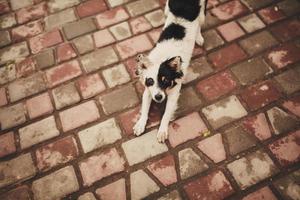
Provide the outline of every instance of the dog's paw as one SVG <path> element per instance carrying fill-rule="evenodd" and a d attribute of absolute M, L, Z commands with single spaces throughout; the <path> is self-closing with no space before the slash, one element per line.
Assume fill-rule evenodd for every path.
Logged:
<path fill-rule="evenodd" d="M 199 33 L 196 39 L 196 41 L 197 45 L 202 46 L 203 46 L 204 42 L 204 39 L 202 35 L 200 34 Z"/>
<path fill-rule="evenodd" d="M 145 131 L 146 122 L 142 121 L 143 120 L 138 120 L 138 121 L 133 128 L 134 134 L 134 135 L 139 136 Z"/>
<path fill-rule="evenodd" d="M 163 130 L 159 129 L 157 135 L 157 139 L 159 143 L 164 143 L 166 139 L 167 141 L 168 138 L 168 130 L 167 129 Z"/>

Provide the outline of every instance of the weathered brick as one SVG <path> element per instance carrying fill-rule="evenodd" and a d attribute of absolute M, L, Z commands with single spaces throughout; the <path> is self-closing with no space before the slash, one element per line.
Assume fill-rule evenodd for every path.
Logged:
<path fill-rule="evenodd" d="M 0 14 L 2 14 L 10 11 L 10 9 L 9 4 L 7 0 L 2 0 L 0 3 Z"/>
<path fill-rule="evenodd" d="M 247 12 L 247 8 L 239 1 L 238 0 L 234 0 L 216 7 L 211 10 L 212 14 L 218 18 L 218 19 L 223 20 L 228 20 L 240 15 L 241 15 Z"/>
<path fill-rule="evenodd" d="M 42 25 L 40 21 L 34 21 L 18 27 L 13 29 L 12 30 L 12 37 L 13 41 L 19 41 L 36 35 L 42 33 L 43 29 Z"/>
<path fill-rule="evenodd" d="M 20 61 L 21 62 L 16 63 L 16 72 L 17 78 L 26 77 L 34 72 L 36 68 L 36 64 L 34 60 L 30 57 L 29 57 L 25 59 Z"/>
<path fill-rule="evenodd" d="M 79 53 L 79 54 L 83 54 L 93 50 L 94 48 L 94 43 L 92 38 L 91 35 L 85 35 L 80 37 L 79 37 L 73 40 L 73 43 L 75 47 Z"/>
<path fill-rule="evenodd" d="M 76 177 L 75 172 L 72 166 L 67 166 L 37 180 L 32 183 L 32 189 L 34 196 L 35 200 L 44 200 L 59 199 L 65 196 L 78 190 L 79 189 L 79 185 Z M 50 188 L 49 186 L 50 183 Z"/>
<path fill-rule="evenodd" d="M 40 51 L 44 49 L 58 44 L 62 42 L 63 42 L 63 40 L 60 34 L 59 30 L 55 30 L 44 34 L 39 35 L 30 39 L 29 42 L 32 53 L 35 54 L 39 53 Z"/>
<path fill-rule="evenodd" d="M 83 180 L 83 184 L 86 186 L 89 186 L 93 184 L 93 183 L 102 179 L 105 177 L 124 170 L 124 162 L 125 164 L 124 158 L 120 155 L 119 154 L 115 148 L 114 148 L 107 150 L 99 154 L 94 155 L 81 162 L 80 162 L 79 166 Z"/>
<path fill-rule="evenodd" d="M 140 17 L 135 18 L 129 21 L 133 34 L 135 34 L 136 36 L 136 34 L 144 32 L 150 30 L 152 27 L 150 23 L 146 20 L 144 16 L 140 16 Z"/>
<path fill-rule="evenodd" d="M 21 42 L 23 43 L 18 43 L 12 46 L 7 47 L 0 49 L 0 65 L 1 65 L 9 61 L 15 61 L 19 59 L 21 59 L 26 57 L 29 55 L 29 51 L 26 42 Z"/>
<path fill-rule="evenodd" d="M 191 111 L 195 108 L 201 106 L 203 103 L 192 87 L 188 87 L 181 90 L 181 94 L 178 101 L 178 108 L 175 113 L 175 117 Z"/>
<path fill-rule="evenodd" d="M 72 39 L 76 37 L 80 36 L 93 31 L 96 30 L 96 27 L 92 19 L 90 18 L 86 19 L 84 19 L 79 21 L 73 22 L 65 25 L 63 28 L 65 34 L 68 39 Z"/>
<path fill-rule="evenodd" d="M 240 46 L 241 44 L 242 48 L 246 50 L 248 54 L 253 55 L 260 53 L 265 50 L 271 47 L 276 45 L 278 43 L 274 37 L 268 32 L 267 31 L 263 31 L 255 34 L 247 38 L 240 41 Z"/>
<path fill-rule="evenodd" d="M 61 45 L 56 48 L 56 54 L 57 62 L 60 62 L 64 61 L 69 60 L 76 57 L 76 53 L 70 43 L 65 43 Z"/>
<path fill-rule="evenodd" d="M 117 23 L 125 20 L 129 18 L 129 17 L 126 11 L 121 7 L 119 7 L 102 13 L 96 16 L 97 23 L 100 28 L 103 28 Z"/>
<path fill-rule="evenodd" d="M 275 86 L 269 81 L 268 81 L 261 83 L 257 84 L 245 89 L 245 90 L 240 93 L 241 97 L 243 100 L 251 110 L 255 110 L 265 106 L 270 103 L 276 101 L 281 95 Z"/>
<path fill-rule="evenodd" d="M 130 77 L 127 71 L 126 70 L 125 66 L 123 64 L 119 64 L 119 65 L 113 67 L 105 70 L 103 71 L 103 75 L 109 87 L 114 87 L 118 85 L 121 85 L 125 83 L 130 81 Z"/>
<path fill-rule="evenodd" d="M 10 14 L 1 15 L 0 18 L 0 28 L 3 29 L 8 28 L 13 26 L 17 23 L 15 17 L 14 13 L 8 13 Z"/>
<path fill-rule="evenodd" d="M 23 104 L 20 103 L 15 105 L 3 108 L 1 108 L 0 113 L 0 118 L 1 128 L 2 130 L 14 127 L 23 123 L 26 121 L 25 113 L 25 109 Z"/>
<path fill-rule="evenodd" d="M 6 93 L 6 89 L 4 88 L 0 88 L 0 107 L 6 105 L 8 102 Z"/>
<path fill-rule="evenodd" d="M 36 144 L 44 141 L 51 138 L 55 137 L 59 135 L 59 131 L 57 128 L 55 120 L 53 116 L 51 116 L 47 118 L 29 125 L 20 129 L 19 130 L 21 148 L 24 149 Z"/>
<path fill-rule="evenodd" d="M 21 8 L 29 6 L 33 4 L 33 0 L 21 0 L 23 1 L 15 0 L 10 0 L 11 5 L 12 9 L 13 10 L 17 10 Z"/>
<path fill-rule="evenodd" d="M 9 84 L 8 87 L 8 91 L 10 96 L 10 100 L 13 102 L 17 101 L 28 96 L 35 94 L 42 91 L 46 89 L 46 84 L 43 77 L 43 73 L 42 72 L 38 72 L 28 77 L 17 80 L 16 81 Z"/>
<path fill-rule="evenodd" d="M 96 47 L 102 47 L 110 44 L 115 42 L 115 40 L 111 33 L 107 30 L 109 29 L 103 29 L 105 30 L 101 30 L 94 33 L 93 36 L 95 43 Z"/>
<path fill-rule="evenodd" d="M 111 144 L 122 138 L 120 129 L 116 123 L 115 119 L 110 119 L 105 121 L 86 129 L 79 132 L 78 135 L 79 138 L 84 152 L 87 153 L 103 146 L 109 144 Z"/>
<path fill-rule="evenodd" d="M 48 49 L 40 53 L 35 56 L 35 60 L 37 64 L 37 66 L 41 69 L 43 69 L 51 66 L 55 64 L 55 61 L 53 51 L 52 49 Z"/>
<path fill-rule="evenodd" d="M 271 29 L 272 34 L 273 34 L 281 41 L 286 41 L 298 37 L 296 36 L 300 36 L 300 20 L 292 19 L 293 20 L 288 20 L 274 26 Z"/>
<path fill-rule="evenodd" d="M 69 83 L 69 84 L 61 86 L 57 88 L 53 89 L 52 93 L 56 109 L 58 109 L 58 110 L 71 105 L 79 102 L 80 100 L 80 98 L 79 93 L 78 93 L 74 83 Z"/>
<path fill-rule="evenodd" d="M 269 187 L 264 187 L 256 191 L 251 193 L 243 198 L 242 200 L 249 200 L 260 199 L 277 200 L 276 196 L 273 194 Z"/>
<path fill-rule="evenodd" d="M 8 31 L 0 31 L 0 47 L 6 46 L 7 45 L 11 43 L 11 40 L 10 35 Z"/>
<path fill-rule="evenodd" d="M 287 100 L 282 104 L 284 108 L 285 108 L 295 115 L 299 117 L 300 117 L 300 96 L 298 96 L 300 95 L 296 96 L 288 100 Z"/>
<path fill-rule="evenodd" d="M 81 69 L 77 60 L 73 60 L 68 62 L 52 68 L 46 71 L 46 74 L 47 80 L 50 86 L 52 87 L 74 78 L 82 74 Z"/>
<path fill-rule="evenodd" d="M 0 165 L 1 178 L 0 183 L 0 187 L 6 186 L 16 182 L 19 181 L 23 181 L 28 179 L 32 177 L 36 174 L 36 171 L 31 155 L 28 153 L 15 158 L 11 160 L 1 162 Z"/>
<path fill-rule="evenodd" d="M 13 132 L 10 132 L 6 133 L 2 135 L 0 135 L 0 157 L 2 157 L 13 153 L 16 152 L 16 148 L 15 143 L 14 134 Z"/>
<path fill-rule="evenodd" d="M 52 103 L 48 93 L 44 93 L 42 94 L 27 100 L 26 103 L 26 105 L 29 117 L 32 119 L 37 117 L 51 113 L 52 113 L 53 109 Z"/>
<path fill-rule="evenodd" d="M 104 0 L 89 0 L 85 1 L 76 8 L 79 16 L 81 18 L 97 14 L 98 13 L 105 11 L 107 8 Z"/>
<path fill-rule="evenodd" d="M 109 115 L 110 114 L 132 107 L 137 104 L 139 100 L 138 99 L 135 89 L 130 85 L 119 88 L 109 93 L 103 95 L 99 97 L 99 100 L 103 108 L 105 113 Z"/>
<path fill-rule="evenodd" d="M 283 12 L 279 9 L 278 8 L 277 6 L 271 6 L 266 8 L 265 8 L 258 11 L 258 13 L 265 23 L 270 24 L 278 21 L 284 18 L 285 17 Z"/>
<path fill-rule="evenodd" d="M 45 29 L 47 30 L 51 30 L 51 29 L 60 27 L 70 22 L 72 22 L 76 20 L 76 18 L 74 10 L 71 8 L 48 16 L 45 19 Z M 64 2 L 66 1 L 61 1 Z"/>
<path fill-rule="evenodd" d="M 203 33 L 204 41 L 205 41 L 204 44 L 204 48 L 209 51 L 210 50 L 214 49 L 215 48 L 224 44 L 224 41 L 223 40 L 219 35 L 214 29 L 210 29 L 212 30 L 209 30 Z"/>
<path fill-rule="evenodd" d="M 291 173 L 286 176 L 280 178 L 273 183 L 276 189 L 280 194 L 282 198 L 287 199 L 297 199 L 299 196 L 299 192 L 295 192 L 298 191 L 299 185 L 297 180 L 299 180 L 299 169 Z"/>
<path fill-rule="evenodd" d="M 96 192 L 97 196 L 101 199 L 110 200 L 116 200 L 114 199 L 122 200 L 126 200 L 126 192 L 125 179 L 121 179 L 119 180 L 114 182 L 103 187 L 97 189 Z"/>
<path fill-rule="evenodd" d="M 265 25 L 256 14 L 255 15 L 254 13 L 239 19 L 238 21 L 241 25 L 248 33 L 252 33 L 252 32 L 256 31 L 265 27 Z"/>
<path fill-rule="evenodd" d="M 264 7 L 272 2 L 272 0 L 266 0 L 262 1 L 258 0 L 242 0 L 243 3 L 251 10 L 256 10 L 256 9 Z"/>
<path fill-rule="evenodd" d="M 78 150 L 76 142 L 74 138 L 70 136 L 64 138 L 37 149 L 35 153 L 36 154 L 37 162 L 37 166 L 40 171 L 45 171 L 51 168 L 60 164 L 66 163 L 78 156 Z"/>
<path fill-rule="evenodd" d="M 66 8 L 68 8 L 74 6 L 80 3 L 80 0 L 67 0 L 63 1 L 59 0 L 51 0 L 47 2 L 48 8 L 51 14 L 52 13 L 65 9 Z"/>
<path fill-rule="evenodd" d="M 235 161 L 234 161 L 227 165 L 227 167 L 232 174 L 234 178 L 237 182 L 240 188 L 243 190 L 254 184 L 255 184 L 277 173 L 277 168 L 274 164 L 273 162 L 268 155 L 268 154 L 262 151 L 257 151 L 255 152 L 247 155 L 247 156 Z"/>
<path fill-rule="evenodd" d="M 100 118 L 99 112 L 97 107 L 94 101 L 91 101 L 84 103 L 59 113 L 60 119 L 62 123 L 62 127 L 64 132 L 74 129 L 86 124 L 94 121 Z M 80 117 L 77 116 L 81 115 L 80 116 Z"/>
<path fill-rule="evenodd" d="M 118 61 L 118 57 L 112 47 L 104 47 L 106 48 L 99 49 L 89 54 L 85 55 L 81 57 L 81 62 L 86 72 L 90 72 L 98 70 L 106 66 L 117 62 Z"/>
<path fill-rule="evenodd" d="M 0 196 L 1 199 L 6 200 L 30 200 L 30 191 L 28 187 L 29 186 L 24 185 L 19 187 L 18 187 Z"/>
<path fill-rule="evenodd" d="M 113 33 L 114 37 L 118 40 L 122 40 L 128 38 L 132 35 L 130 29 L 128 22 L 122 22 L 122 23 L 115 25 L 109 28 L 112 33 Z"/>
<path fill-rule="evenodd" d="M 78 82 L 79 88 L 83 97 L 84 98 L 86 99 L 96 95 L 97 94 L 105 90 L 106 88 L 102 80 L 98 74 L 94 74 L 87 77 L 81 78 Z"/>
<path fill-rule="evenodd" d="M 157 130 L 154 130 L 141 136 L 128 141 L 123 143 L 122 146 L 126 156 L 129 163 L 129 165 L 134 165 L 138 163 L 142 162 L 152 157 L 163 153 L 167 151 L 168 151 L 168 147 L 164 144 L 158 143 L 156 138 Z"/>
<path fill-rule="evenodd" d="M 162 28 L 156 28 L 158 29 L 154 29 L 148 33 L 150 37 L 151 38 L 153 43 L 157 43 L 157 42 L 159 39 L 160 35 L 162 31 Z"/>
<path fill-rule="evenodd" d="M 114 7 L 125 3 L 131 1 L 129 0 L 107 0 L 107 2 L 111 5 L 109 6 Z"/>
<path fill-rule="evenodd" d="M 217 28 L 218 30 L 222 35 L 225 39 L 225 40 L 229 42 L 241 37 L 242 36 L 244 35 L 244 32 L 239 26 L 236 22 L 229 22 L 229 23 L 222 25 Z"/>
<path fill-rule="evenodd" d="M 287 71 L 283 72 L 283 73 L 276 76 L 275 79 L 283 89 L 285 93 L 290 94 L 295 92 L 299 90 L 300 90 L 300 67 L 296 67 L 298 68 L 291 69 Z"/>
<path fill-rule="evenodd" d="M 16 80 L 16 68 L 15 64 L 11 63 L 13 64 L 7 64 L 1 67 L 0 70 L 0 84 L 4 84 L 14 80 L 15 78 Z"/>
<path fill-rule="evenodd" d="M 164 12 L 161 10 L 158 10 L 154 11 L 145 15 L 146 18 L 150 23 L 153 27 L 157 27 L 161 26 L 165 23 L 165 19 Z"/>
<path fill-rule="evenodd" d="M 177 190 L 173 190 L 175 191 L 170 191 L 172 192 L 168 193 L 165 195 L 157 199 L 160 200 L 170 200 L 174 199 L 178 200 L 182 200 L 182 199 L 180 195 Z"/>
<path fill-rule="evenodd" d="M 274 49 L 270 52 L 268 53 L 267 58 L 271 63 L 279 69 L 283 68 L 291 64 L 298 62 L 300 59 L 299 55 L 300 53 L 300 48 L 299 48 L 293 44 L 285 44 L 281 46 Z"/>
<path fill-rule="evenodd" d="M 276 5 L 278 5 L 279 9 L 283 11 L 286 15 L 290 16 L 295 14 L 299 12 L 300 7 L 300 3 L 296 0 L 287 0 L 285 1 L 280 2 Z"/>
<path fill-rule="evenodd" d="M 96 200 L 96 199 L 93 193 L 89 192 L 85 193 L 83 195 L 79 196 L 77 200 Z"/>
<path fill-rule="evenodd" d="M 38 19 L 42 17 L 46 16 L 47 12 L 46 4 L 47 3 L 43 2 L 42 3 L 32 6 L 24 8 L 21 9 L 16 12 L 16 15 L 18 23 L 22 24 L 32 20 Z"/>
<path fill-rule="evenodd" d="M 216 129 L 226 124 L 236 120 L 248 114 L 247 113 L 247 112 L 242 105 L 236 96 L 231 96 L 229 97 L 221 100 L 209 106 L 205 107 L 202 111 L 208 120 L 211 125 Z"/>
<path fill-rule="evenodd" d="M 126 5 L 127 9 L 131 16 L 136 16 L 142 14 L 159 7 L 160 6 L 157 0 L 138 0 L 140 1 L 133 2 Z"/>

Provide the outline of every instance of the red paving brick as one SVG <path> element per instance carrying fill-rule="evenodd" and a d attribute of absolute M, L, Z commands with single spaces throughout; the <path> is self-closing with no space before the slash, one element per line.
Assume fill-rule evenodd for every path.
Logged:
<path fill-rule="evenodd" d="M 289 199 L 298 186 L 295 178 L 299 172 L 300 150 L 299 142 L 300 92 L 299 76 L 300 48 L 299 38 L 300 34 L 299 9 L 300 3 L 296 0 L 279 1 L 265 0 L 209 0 L 204 35 L 206 39 L 204 48 L 196 45 L 193 53 L 192 66 L 180 97 L 179 108 L 168 128 L 169 137 L 165 144 L 159 144 L 156 137 L 165 105 L 153 103 L 150 109 L 145 134 L 137 138 L 133 133 L 133 127 L 140 117 L 141 99 L 144 88 L 135 75 L 136 63 L 135 56 L 139 53 L 146 53 L 154 47 L 162 30 L 162 16 L 166 0 L 64 0 L 0 0 L 0 44 L 0 159 L 0 199 L 102 199 L 107 200 L 144 199 L 177 199 L 198 200 L 239 199 L 248 200 L 269 199 Z"/>

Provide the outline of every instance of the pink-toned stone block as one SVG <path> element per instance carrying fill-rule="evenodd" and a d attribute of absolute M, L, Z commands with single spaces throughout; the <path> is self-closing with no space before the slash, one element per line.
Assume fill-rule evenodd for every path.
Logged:
<path fill-rule="evenodd" d="M 26 101 L 26 105 L 28 112 L 28 114 L 31 119 L 44 115 L 48 114 L 53 112 L 53 107 L 48 93 L 44 93 L 44 94 L 39 95 L 30 99 Z"/>
<path fill-rule="evenodd" d="M 126 194 L 125 183 L 125 179 L 121 179 L 117 181 L 107 185 L 103 187 L 96 190 L 96 193 L 99 198 L 103 200 L 126 200 Z"/>

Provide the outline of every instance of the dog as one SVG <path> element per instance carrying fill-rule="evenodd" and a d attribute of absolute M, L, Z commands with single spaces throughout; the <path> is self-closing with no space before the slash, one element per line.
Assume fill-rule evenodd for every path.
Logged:
<path fill-rule="evenodd" d="M 201 33 L 201 28 L 204 23 L 207 0 L 167 0 L 165 10 L 166 20 L 161 34 L 155 46 L 148 56 L 141 54 L 137 55 L 137 66 L 136 73 L 145 87 L 142 99 L 141 114 L 139 119 L 133 128 L 134 134 L 137 136 L 141 135 L 145 130 L 149 111 L 152 100 L 158 103 L 162 103 L 166 99 L 166 106 L 157 135 L 158 142 L 163 143 L 168 137 L 168 129 L 169 123 L 172 119 L 177 107 L 177 103 L 184 78 L 191 59 L 195 43 L 202 46 L 204 42 L 204 39 Z"/>

